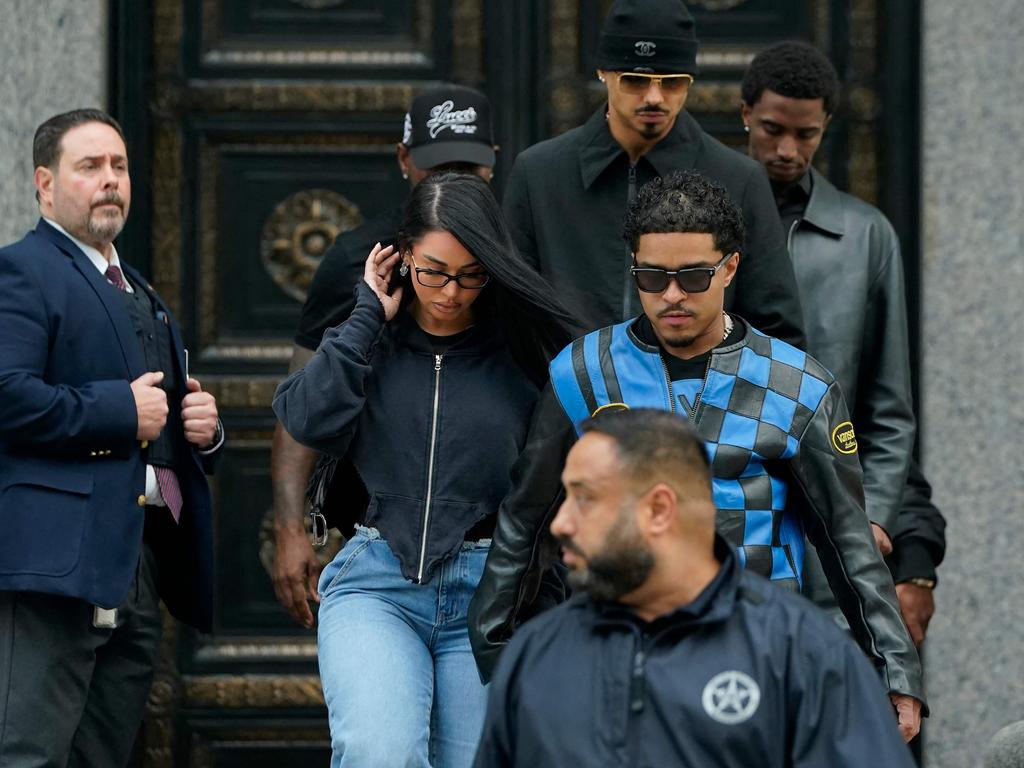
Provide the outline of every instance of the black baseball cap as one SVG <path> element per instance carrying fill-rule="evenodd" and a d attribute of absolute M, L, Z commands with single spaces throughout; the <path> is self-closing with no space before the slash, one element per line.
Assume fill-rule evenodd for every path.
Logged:
<path fill-rule="evenodd" d="M 472 88 L 454 85 L 445 85 L 417 94 L 405 119 L 402 143 L 410 149 L 412 159 L 419 168 L 427 170 L 450 163 L 461 162 L 491 167 L 495 164 L 495 157 L 490 103 L 484 94 Z"/>

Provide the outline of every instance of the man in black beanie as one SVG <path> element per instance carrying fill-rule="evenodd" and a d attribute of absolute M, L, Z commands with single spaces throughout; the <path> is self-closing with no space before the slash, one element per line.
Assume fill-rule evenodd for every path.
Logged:
<path fill-rule="evenodd" d="M 617 0 L 610 10 L 600 37 L 597 74 L 608 90 L 608 102 L 582 126 L 525 150 L 515 161 L 504 196 L 505 213 L 520 252 L 567 297 L 581 307 L 585 324 L 593 328 L 614 324 L 641 313 L 637 290 L 628 276 L 631 257 L 621 238 L 621 225 L 628 202 L 645 182 L 678 170 L 694 170 L 724 185 L 730 197 L 742 208 L 748 236 L 737 278 L 726 294 L 726 307 L 766 333 L 803 348 L 803 322 L 796 284 L 768 181 L 762 167 L 711 138 L 683 108 L 697 71 L 694 22 L 683 0 Z"/>

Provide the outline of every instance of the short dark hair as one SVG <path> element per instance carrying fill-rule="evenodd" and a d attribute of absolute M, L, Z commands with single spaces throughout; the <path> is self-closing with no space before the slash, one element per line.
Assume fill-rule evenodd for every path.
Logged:
<path fill-rule="evenodd" d="M 758 102 L 765 90 L 771 90 L 787 98 L 804 99 L 822 99 L 825 113 L 831 115 L 835 110 L 839 86 L 838 75 L 833 65 L 823 53 L 808 43 L 797 41 L 789 41 L 776 44 L 759 53 L 751 62 L 741 82 L 741 97 L 748 106 L 752 106 Z"/>
<path fill-rule="evenodd" d="M 37 129 L 33 141 L 33 168 L 43 167 L 52 168 L 59 160 L 61 153 L 61 142 L 65 134 L 77 126 L 93 122 L 103 123 L 113 128 L 124 142 L 125 138 L 121 127 L 116 120 L 102 110 L 90 108 L 82 108 L 58 114 L 44 121 Z"/>
<path fill-rule="evenodd" d="M 595 433 L 608 436 L 616 442 L 618 457 L 629 479 L 638 485 L 651 485 L 664 481 L 677 489 L 682 485 L 692 489 L 695 484 L 711 498 L 711 472 L 709 459 L 703 442 L 689 422 L 677 414 L 649 408 L 605 410 L 581 423 L 581 433 Z"/>
<path fill-rule="evenodd" d="M 662 233 L 702 233 L 712 235 L 715 249 L 725 255 L 742 250 L 745 231 L 743 217 L 739 208 L 732 202 L 723 186 L 693 171 L 677 171 L 666 177 L 657 178 L 643 185 L 629 206 L 625 222 L 624 237 L 633 253 L 637 253 L 640 237 L 645 234 Z"/>

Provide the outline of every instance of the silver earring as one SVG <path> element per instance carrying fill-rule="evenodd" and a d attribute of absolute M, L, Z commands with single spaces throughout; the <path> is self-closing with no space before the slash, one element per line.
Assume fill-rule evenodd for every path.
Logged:
<path fill-rule="evenodd" d="M 749 133 L 749 125 L 745 124 L 744 125 L 744 131 L 747 133 Z"/>
<path fill-rule="evenodd" d="M 598 76 L 598 80 L 602 83 L 606 82 L 605 81 L 605 78 L 602 76 Z"/>
<path fill-rule="evenodd" d="M 402 173 L 402 177 L 404 180 L 408 180 L 409 177 L 408 173 L 404 172 Z"/>
<path fill-rule="evenodd" d="M 409 270 L 408 264 L 403 263 L 399 269 L 399 273 L 403 278 L 408 274 Z"/>

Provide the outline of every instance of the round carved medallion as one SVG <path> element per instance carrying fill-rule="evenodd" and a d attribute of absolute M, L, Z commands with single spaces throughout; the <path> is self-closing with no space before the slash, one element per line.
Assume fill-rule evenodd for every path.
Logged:
<path fill-rule="evenodd" d="M 311 189 L 295 193 L 278 204 L 263 225 L 260 242 L 260 252 L 263 265 L 276 284 L 289 296 L 299 301 L 304 301 L 314 274 L 324 254 L 339 234 L 359 226 L 363 219 L 358 207 L 342 195 L 329 190 Z"/>

